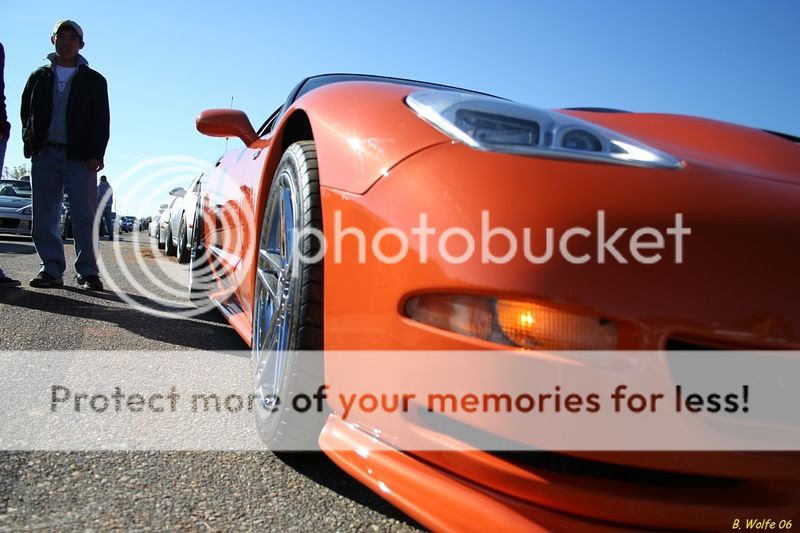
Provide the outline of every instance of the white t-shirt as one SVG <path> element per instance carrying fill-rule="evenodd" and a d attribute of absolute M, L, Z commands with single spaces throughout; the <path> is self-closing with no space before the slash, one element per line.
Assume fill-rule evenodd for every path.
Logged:
<path fill-rule="evenodd" d="M 56 71 L 57 83 L 59 94 L 63 94 L 63 92 L 67 83 L 74 74 L 78 67 L 64 67 L 56 64 Z"/>

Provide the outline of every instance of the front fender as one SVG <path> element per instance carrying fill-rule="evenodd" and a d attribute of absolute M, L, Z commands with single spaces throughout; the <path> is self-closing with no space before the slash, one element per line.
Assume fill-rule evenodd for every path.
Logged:
<path fill-rule="evenodd" d="M 416 89 L 414 87 L 375 82 L 342 82 L 318 88 L 302 96 L 287 110 L 287 116 L 299 109 L 307 114 L 316 144 L 322 186 L 362 195 L 402 160 L 419 151 L 436 144 L 450 142 L 449 138 L 420 119 L 404 102 L 405 96 Z"/>

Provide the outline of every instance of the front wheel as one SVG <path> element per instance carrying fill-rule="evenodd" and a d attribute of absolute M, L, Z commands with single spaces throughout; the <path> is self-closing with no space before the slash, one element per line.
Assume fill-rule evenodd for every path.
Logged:
<path fill-rule="evenodd" d="M 315 146 L 311 140 L 293 143 L 284 153 L 272 182 L 264 213 L 259 242 L 253 312 L 252 353 L 254 365 L 254 384 L 258 407 L 255 411 L 260 435 L 267 445 L 274 449 L 310 450 L 315 448 L 324 413 L 317 411 L 302 414 L 292 409 L 291 400 L 299 394 L 313 394 L 323 382 L 322 356 L 307 351 L 323 349 L 323 262 L 319 256 L 322 221 L 318 171 Z"/>
<path fill-rule="evenodd" d="M 216 287 L 214 272 L 215 263 L 211 259 L 209 252 L 206 246 L 204 230 L 205 222 L 202 197 L 199 193 L 192 228 L 191 237 L 187 238 L 188 244 L 189 277 L 188 281 L 190 302 L 199 308 L 208 305 L 210 295 Z"/>
<path fill-rule="evenodd" d="M 167 231 L 165 241 L 165 247 L 164 249 L 167 256 L 175 256 L 177 253 L 177 248 L 173 241 L 173 234 L 171 228 L 171 223 L 167 225 Z"/>
<path fill-rule="evenodd" d="M 177 244 L 177 261 L 180 263 L 185 263 L 189 261 L 189 249 L 187 241 L 187 229 L 185 215 L 184 213 L 181 218 L 178 235 Z"/>

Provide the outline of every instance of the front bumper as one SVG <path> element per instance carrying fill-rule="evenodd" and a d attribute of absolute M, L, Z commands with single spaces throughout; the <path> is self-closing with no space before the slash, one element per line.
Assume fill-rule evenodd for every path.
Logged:
<path fill-rule="evenodd" d="M 31 235 L 32 219 L 31 215 L 23 215 L 13 211 L 11 212 L 0 211 L 0 233 L 4 233 L 24 235 Z"/>
<path fill-rule="evenodd" d="M 619 531 L 621 526 L 651 530 L 657 528 L 704 531 L 729 530 L 736 519 L 768 517 L 778 522 L 800 518 L 800 502 L 797 498 L 800 485 L 797 481 L 732 479 L 668 474 L 654 469 L 615 467 L 603 462 L 541 452 L 512 456 L 480 451 L 403 453 L 369 435 L 335 415 L 331 415 L 320 437 L 321 448 L 346 472 L 432 530 L 477 531 L 500 528 L 506 531 Z M 733 464 L 741 460 L 766 464 L 796 459 L 798 454 L 748 456 L 741 454 L 714 452 L 676 455 L 678 460 L 692 460 L 705 463 L 719 461 Z M 640 453 L 639 462 L 647 457 L 661 463 L 668 462 L 669 453 Z"/>

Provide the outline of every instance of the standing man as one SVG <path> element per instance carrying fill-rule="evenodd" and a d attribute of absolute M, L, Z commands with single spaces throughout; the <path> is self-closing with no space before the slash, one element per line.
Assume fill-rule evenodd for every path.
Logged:
<path fill-rule="evenodd" d="M 4 83 L 4 70 L 5 54 L 3 45 L 0 42 L 0 174 L 3 169 L 6 148 L 11 126 L 7 118 L 7 114 L 5 102 Z"/>
<path fill-rule="evenodd" d="M 108 235 L 109 240 L 114 240 L 114 234 L 112 216 L 113 194 L 113 189 L 108 182 L 106 176 L 102 174 L 97 189 L 98 209 L 102 210 L 101 220 L 102 220 Z"/>
<path fill-rule="evenodd" d="M 31 177 L 33 197 L 33 240 L 41 260 L 40 272 L 29 282 L 32 287 L 55 287 L 63 285 L 63 274 L 66 268 L 63 245 L 59 230 L 59 220 L 64 190 L 69 197 L 77 258 L 75 264 L 78 286 L 91 290 L 103 291 L 96 260 L 94 219 L 97 208 L 97 172 L 104 167 L 103 160 L 109 137 L 109 109 L 106 79 L 101 74 L 89 68 L 88 63 L 78 52 L 84 47 L 84 31 L 75 21 L 61 20 L 55 25 L 51 39 L 56 51 L 48 55 L 51 64 L 37 69 L 30 76 L 22 94 L 21 115 L 25 157 L 32 157 Z"/>
<path fill-rule="evenodd" d="M 4 162 L 5 153 L 10 131 L 10 124 L 7 119 L 7 115 L 5 103 L 4 84 L 4 63 L 5 57 L 3 45 L 0 42 L 0 173 L 2 173 Z M 8 277 L 0 267 L 0 287 L 15 287 L 20 285 L 19 280 Z"/>

